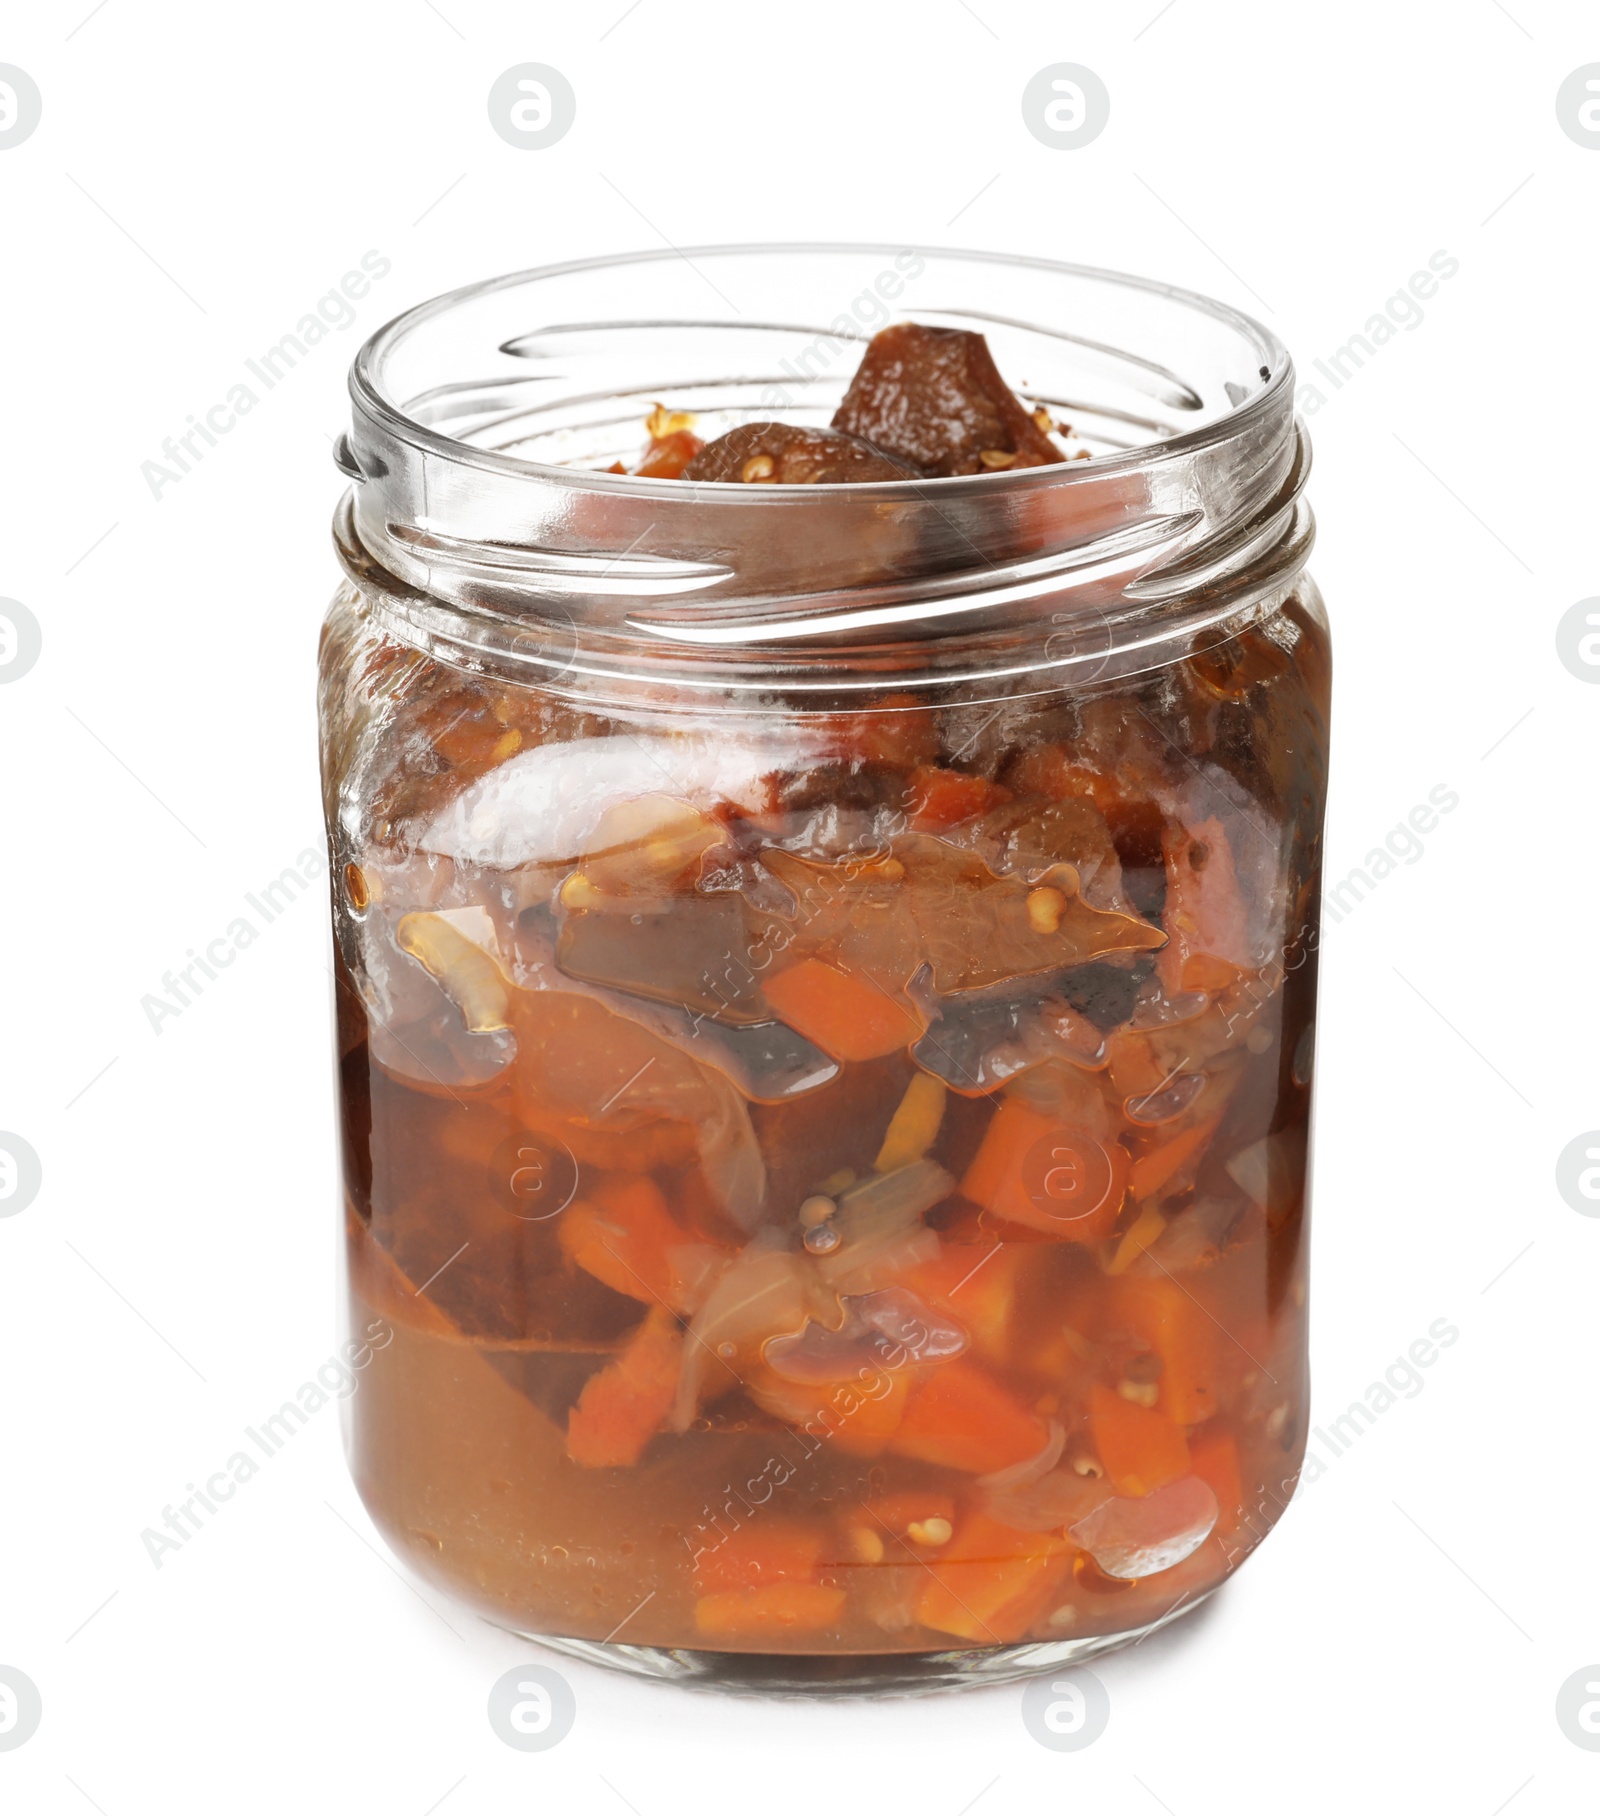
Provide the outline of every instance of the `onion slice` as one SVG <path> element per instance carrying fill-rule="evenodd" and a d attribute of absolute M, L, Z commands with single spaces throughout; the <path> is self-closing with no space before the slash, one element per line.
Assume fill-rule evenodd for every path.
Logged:
<path fill-rule="evenodd" d="M 979 1490 L 999 1492 L 1030 1487 L 1054 1469 L 1059 1460 L 1065 1445 L 1065 1430 L 1056 1420 L 1049 1422 L 1049 1439 L 1041 1450 L 1032 1457 L 983 1477 L 976 1478 L 974 1486 Z"/>

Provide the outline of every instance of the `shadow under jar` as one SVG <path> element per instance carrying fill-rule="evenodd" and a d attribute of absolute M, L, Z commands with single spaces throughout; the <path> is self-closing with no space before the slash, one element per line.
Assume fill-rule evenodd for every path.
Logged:
<path fill-rule="evenodd" d="M 563 265 L 457 291 L 396 319 L 357 358 L 336 540 L 345 575 L 323 632 L 320 704 L 334 902 L 350 1325 L 362 1362 L 349 1455 L 366 1507 L 399 1555 L 491 1620 L 581 1656 L 644 1673 L 765 1690 L 900 1690 L 997 1680 L 1095 1656 L 1197 1605 L 1252 1551 L 1293 1493 L 1306 1433 L 1306 1178 L 1329 679 L 1327 620 L 1304 566 L 1312 535 L 1291 361 L 1274 336 L 1236 311 L 1171 288 L 1062 264 L 886 246 L 711 249 Z M 657 401 L 710 437 L 757 418 L 825 426 L 874 331 L 890 319 L 983 331 L 1008 383 L 1089 458 L 972 476 L 821 485 L 706 483 L 617 473 Z"/>

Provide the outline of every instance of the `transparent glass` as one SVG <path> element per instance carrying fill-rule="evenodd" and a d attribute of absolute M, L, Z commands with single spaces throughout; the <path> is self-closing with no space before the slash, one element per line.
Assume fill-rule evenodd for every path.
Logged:
<path fill-rule="evenodd" d="M 1288 354 L 1267 331 L 1229 309 L 1160 285 L 1044 262 L 888 246 L 699 249 L 526 272 L 437 299 L 382 329 L 356 360 L 336 541 L 345 572 L 322 639 L 321 720 L 332 867 L 351 1329 L 371 1353 L 352 1404 L 351 1469 L 376 1523 L 415 1569 L 501 1624 L 613 1666 L 744 1689 L 929 1689 L 1046 1669 L 1140 1637 L 1215 1590 L 1270 1528 L 1292 1492 L 1305 1442 L 1307 1165 L 1329 665 Z M 1070 421 L 1092 459 L 971 477 L 823 486 L 694 484 L 607 472 L 660 400 L 712 436 L 749 419 L 826 423 L 874 330 L 898 318 L 981 329 L 1018 392 Z"/>

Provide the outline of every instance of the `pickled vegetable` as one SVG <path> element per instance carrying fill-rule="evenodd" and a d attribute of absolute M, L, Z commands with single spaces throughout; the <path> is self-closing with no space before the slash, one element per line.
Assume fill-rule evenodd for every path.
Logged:
<path fill-rule="evenodd" d="M 904 322 L 883 330 L 874 337 L 832 424 L 939 476 L 1050 464 L 1065 458 L 1027 409 L 1016 398 L 997 369 L 982 334 Z"/>
<path fill-rule="evenodd" d="M 769 422 L 743 425 L 707 445 L 684 467 L 684 479 L 783 484 L 849 483 L 899 478 L 915 471 L 854 436 Z"/>

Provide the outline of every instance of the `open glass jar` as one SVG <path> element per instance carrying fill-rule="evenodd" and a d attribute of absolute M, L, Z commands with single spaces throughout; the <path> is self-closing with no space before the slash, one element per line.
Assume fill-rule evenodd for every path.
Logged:
<path fill-rule="evenodd" d="M 1087 1657 L 1148 1631 L 1217 1588 L 1272 1524 L 1293 1490 L 1306 1435 L 1306 1170 L 1329 675 L 1290 359 L 1272 334 L 1230 309 L 1164 286 L 1046 262 L 901 247 L 720 248 L 562 265 L 464 289 L 398 317 L 357 358 L 336 541 L 345 572 L 322 639 L 321 720 L 332 867 L 351 1320 L 372 1351 L 353 1402 L 352 1470 L 374 1520 L 416 1570 L 501 1624 L 605 1663 L 739 1687 L 902 1689 L 1008 1677 Z M 1001 373 L 1088 458 L 966 476 L 815 485 L 699 482 L 607 471 L 658 401 L 711 436 L 756 418 L 826 423 L 871 333 L 893 318 L 985 332 Z"/>

